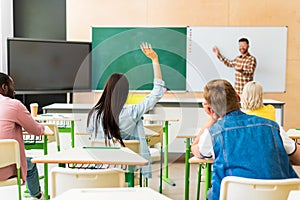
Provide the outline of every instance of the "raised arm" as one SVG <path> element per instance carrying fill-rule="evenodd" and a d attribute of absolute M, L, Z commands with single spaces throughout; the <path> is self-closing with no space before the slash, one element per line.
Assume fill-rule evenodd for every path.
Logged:
<path fill-rule="evenodd" d="M 154 73 L 154 86 L 150 94 L 146 96 L 146 97 L 141 103 L 131 106 L 132 110 L 131 115 L 134 120 L 140 120 L 143 115 L 148 111 L 153 108 L 156 103 L 161 99 L 164 93 L 164 82 L 162 79 L 162 77 L 158 56 L 154 50 L 152 48 L 150 44 L 146 43 L 143 43 L 140 45 L 141 49 L 146 56 L 152 60 L 153 67 Z"/>
<path fill-rule="evenodd" d="M 154 77 L 155 79 L 159 79 L 162 80 L 162 76 L 160 66 L 158 59 L 158 56 L 154 50 L 152 49 L 151 44 L 149 44 L 145 42 L 140 45 L 141 49 L 146 56 L 152 60 L 153 67 L 154 73 Z"/>
<path fill-rule="evenodd" d="M 226 58 L 220 53 L 219 49 L 215 46 L 214 48 L 213 46 L 213 51 L 221 62 L 222 62 L 228 67 L 234 67 L 234 60 L 230 60 Z"/>

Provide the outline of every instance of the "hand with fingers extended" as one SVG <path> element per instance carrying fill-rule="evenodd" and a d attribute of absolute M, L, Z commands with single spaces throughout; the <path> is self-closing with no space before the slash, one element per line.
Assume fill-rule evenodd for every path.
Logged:
<path fill-rule="evenodd" d="M 160 66 L 158 59 L 158 55 L 157 54 L 152 48 L 151 44 L 150 44 L 146 42 L 142 42 L 140 46 L 141 49 L 146 56 L 152 60 L 153 67 L 154 73 L 154 78 L 158 79 L 162 79 L 162 76 Z"/>
<path fill-rule="evenodd" d="M 217 54 L 215 55 L 219 57 L 220 56 L 220 52 L 218 48 L 216 47 L 217 46 L 213 47 L 213 53 Z"/>
<path fill-rule="evenodd" d="M 144 54 L 153 61 L 158 60 L 158 56 L 154 50 L 152 48 L 151 44 L 147 43 L 148 42 L 145 42 L 141 43 L 140 47 Z"/>

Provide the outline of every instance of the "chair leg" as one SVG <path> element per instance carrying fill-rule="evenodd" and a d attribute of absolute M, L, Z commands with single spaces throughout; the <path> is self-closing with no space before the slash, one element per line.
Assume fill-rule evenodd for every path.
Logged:
<path fill-rule="evenodd" d="M 141 169 L 140 170 L 139 177 L 139 181 L 140 187 L 143 187 L 143 179 Z"/>
<path fill-rule="evenodd" d="M 145 185 L 144 183 L 145 187 L 148 187 L 148 178 L 145 178 Z"/>
<path fill-rule="evenodd" d="M 17 174 L 18 188 L 18 199 L 21 200 L 22 200 L 21 187 L 21 174 L 20 169 L 17 170 Z"/>
<path fill-rule="evenodd" d="M 211 163 L 206 163 L 206 168 L 205 179 L 204 194 L 204 199 L 206 199 L 207 195 L 207 193 L 211 185 Z"/>
<path fill-rule="evenodd" d="M 197 200 L 201 199 L 200 198 L 200 191 L 201 187 L 200 189 L 201 185 L 201 174 L 202 164 L 199 164 L 198 174 L 197 187 Z"/>

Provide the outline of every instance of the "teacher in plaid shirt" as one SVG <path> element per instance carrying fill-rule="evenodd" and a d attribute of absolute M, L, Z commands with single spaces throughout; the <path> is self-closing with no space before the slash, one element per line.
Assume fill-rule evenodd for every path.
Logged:
<path fill-rule="evenodd" d="M 213 52 L 217 55 L 218 59 L 223 62 L 226 66 L 231 67 L 235 69 L 235 88 L 236 92 L 240 95 L 242 92 L 244 85 L 248 82 L 253 81 L 254 72 L 256 67 L 256 60 L 248 51 L 249 47 L 249 43 L 248 39 L 244 38 L 240 38 L 242 39 L 239 39 L 239 51 L 242 53 L 234 59 L 230 60 L 226 58 L 222 55 L 217 47 L 213 47 Z"/>

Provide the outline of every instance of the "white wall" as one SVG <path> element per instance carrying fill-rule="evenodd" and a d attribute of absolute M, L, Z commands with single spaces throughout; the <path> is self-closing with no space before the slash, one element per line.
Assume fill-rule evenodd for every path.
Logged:
<path fill-rule="evenodd" d="M 6 73 L 7 73 L 7 50 L 6 52 L 7 46 L 7 37 L 12 37 L 13 35 L 13 1 L 11 0 L 1 0 L 0 3 L 0 71 Z"/>

